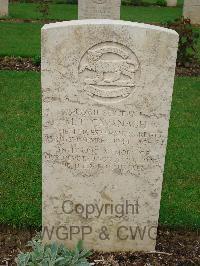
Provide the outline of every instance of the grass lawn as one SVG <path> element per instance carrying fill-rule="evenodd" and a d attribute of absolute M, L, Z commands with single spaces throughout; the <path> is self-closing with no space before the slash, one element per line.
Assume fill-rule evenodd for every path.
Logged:
<path fill-rule="evenodd" d="M 1 199 L 0 223 L 4 223 L 18 225 L 33 225 L 37 226 L 41 225 L 41 106 L 40 83 L 40 73 L 23 72 L 0 71 L 0 97 L 1 101 L 0 108 L 0 115 L 1 131 L 0 131 L 2 150 L 0 161 L 1 177 Z M 177 226 L 186 226 L 190 228 L 200 228 L 200 210 L 199 205 L 200 183 L 200 172 L 198 160 L 199 142 L 198 133 L 199 135 L 200 127 L 198 112 L 200 102 L 199 93 L 199 89 L 200 77 L 196 78 L 185 78 L 176 78 L 171 118 L 165 173 L 164 185 L 160 216 L 160 222 L 162 225 Z"/>
<path fill-rule="evenodd" d="M 130 7 L 122 6 L 121 17 L 122 20 L 134 21 L 138 22 L 151 23 L 159 23 L 173 20 L 181 16 L 182 14 L 182 8 L 180 7 L 175 8 L 169 7 L 160 7 L 156 6 L 142 7 Z"/>
<path fill-rule="evenodd" d="M 40 56 L 40 31 L 42 24 L 36 23 L 18 23 L 0 22 L 0 56 L 14 56 L 31 57 Z M 162 22 L 175 19 L 177 17 L 181 16 L 182 11 L 182 7 L 172 8 L 151 6 L 147 7 L 132 7 L 122 6 L 122 19 L 126 20 L 150 23 L 156 22 L 154 23 Z M 14 18 L 24 18 L 41 19 L 41 16 L 38 11 L 36 4 L 24 3 L 10 3 L 10 16 Z M 53 19 L 66 20 L 77 19 L 77 5 L 55 4 L 50 4 L 50 13 L 49 18 Z M 198 49 L 199 59 L 200 57 L 200 37 L 199 40 Z M 196 29 L 200 34 L 200 28 Z M 152 1 L 154 0 L 147 0 Z"/>
<path fill-rule="evenodd" d="M 37 55 L 39 56 L 40 54 L 40 34 L 41 26 L 40 24 L 28 23 L 14 23 L 0 22 L 0 56 L 14 56 L 33 57 Z"/>
<path fill-rule="evenodd" d="M 159 6 L 141 7 L 143 6 L 138 7 L 122 6 L 121 13 L 121 17 L 123 20 L 127 20 L 141 22 L 157 22 L 155 23 L 163 22 L 174 19 L 181 16 L 182 12 L 182 7 L 170 8 L 172 7 L 157 7 Z M 35 19 L 41 19 L 42 17 L 38 9 L 38 5 L 31 3 L 10 3 L 10 17 L 14 18 Z M 78 5 L 54 4 L 50 4 L 48 19 L 70 20 L 77 19 L 78 9 Z"/>
<path fill-rule="evenodd" d="M 143 2 L 154 4 L 158 1 L 156 0 L 143 0 Z M 177 0 L 177 5 L 183 5 L 184 1 L 185 0 Z"/>
<path fill-rule="evenodd" d="M 31 57 L 40 56 L 40 46 L 41 48 L 40 39 L 40 31 L 42 26 L 41 24 L 29 23 L 18 23 L 0 22 L 0 56 L 14 56 Z M 197 51 L 199 59 L 200 59 L 200 39 L 199 37 Z M 200 28 L 199 28 L 194 29 L 200 33 Z"/>
<path fill-rule="evenodd" d="M 18 224 L 22 223 L 28 225 L 39 225 L 41 221 L 41 164 L 41 116 L 40 77 L 38 73 L 26 72 L 28 73 L 4 72 L 0 72 L 0 122 L 1 126 L 0 130 L 1 148 L 0 159 L 1 185 L 0 200 L 1 204 L 0 217 L 0 223 L 4 223 Z"/>
<path fill-rule="evenodd" d="M 160 216 L 160 223 L 174 226 L 183 225 L 191 225 L 200 227 L 200 206 L 199 202 L 200 192 L 200 166 L 199 162 L 200 152 L 200 141 L 199 137 L 200 127 L 199 111 L 200 101 L 200 77 L 194 78 L 184 77 L 176 78 L 173 99 L 170 123 L 169 135 L 165 168 L 164 181 L 164 189 L 162 195 L 162 200 Z"/>

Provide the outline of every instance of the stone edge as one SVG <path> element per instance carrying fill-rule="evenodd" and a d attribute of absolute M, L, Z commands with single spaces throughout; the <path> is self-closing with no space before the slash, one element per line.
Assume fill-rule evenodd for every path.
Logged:
<path fill-rule="evenodd" d="M 172 34 L 176 36 L 179 36 L 179 34 L 174 30 L 158 26 L 142 23 L 119 20 L 101 19 L 88 19 L 86 20 L 76 20 L 59 22 L 47 24 L 44 25 L 41 30 L 43 31 L 48 30 L 65 27 L 72 26 L 81 26 L 86 25 L 84 26 L 95 25 L 113 25 L 130 26 L 143 29 L 149 29 L 167 33 Z"/>

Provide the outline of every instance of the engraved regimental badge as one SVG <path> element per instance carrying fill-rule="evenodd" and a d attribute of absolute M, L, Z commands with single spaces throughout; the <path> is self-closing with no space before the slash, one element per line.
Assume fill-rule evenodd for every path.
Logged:
<path fill-rule="evenodd" d="M 134 52 L 127 47 L 121 44 L 112 42 L 104 42 L 96 45 L 90 48 L 83 56 L 80 62 L 79 67 L 79 73 L 81 82 L 84 84 L 84 89 L 89 96 L 95 100 L 101 102 L 118 102 L 125 99 L 133 93 L 135 89 L 135 85 L 136 77 L 140 73 L 140 69 L 139 62 Z"/>

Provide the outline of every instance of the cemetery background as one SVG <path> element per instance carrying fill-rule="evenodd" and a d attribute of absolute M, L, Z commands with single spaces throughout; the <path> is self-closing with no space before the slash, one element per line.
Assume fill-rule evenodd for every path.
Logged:
<path fill-rule="evenodd" d="M 2 18 L 0 22 L 0 69 L 1 117 L 1 141 L 2 149 L 0 165 L 1 169 L 1 180 L 2 184 L 0 222 L 4 231 L 8 231 L 7 225 L 29 227 L 38 229 L 41 225 L 41 106 L 40 73 L 32 70 L 39 70 L 40 52 L 40 30 L 44 22 L 42 14 L 37 10 L 37 4 L 31 3 L 17 3 L 10 3 L 9 17 Z M 194 230 L 194 232 L 200 228 L 199 191 L 199 165 L 198 161 L 199 143 L 199 98 L 200 76 L 178 76 L 175 81 L 166 161 L 159 224 L 169 229 Z M 183 1 L 179 1 L 178 7 L 174 8 L 151 6 L 142 6 L 132 7 L 122 6 L 121 17 L 126 20 L 157 24 L 178 18 L 182 13 L 182 5 Z M 49 14 L 45 18 L 45 20 L 66 20 L 77 19 L 77 5 L 50 4 Z M 9 238 L 3 239 L 3 243 L 7 242 L 7 246 L 15 246 L 17 241 L 12 239 L 13 231 Z M 200 41 L 199 39 L 197 52 L 200 59 Z M 200 32 L 200 27 L 194 27 L 195 31 Z M 19 68 L 23 71 L 11 71 L 11 69 L 17 70 Z"/>

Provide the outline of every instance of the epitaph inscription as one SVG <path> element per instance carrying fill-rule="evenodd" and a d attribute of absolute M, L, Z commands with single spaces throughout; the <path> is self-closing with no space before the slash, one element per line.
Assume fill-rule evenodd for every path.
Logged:
<path fill-rule="evenodd" d="M 87 248 L 104 251 L 154 250 L 155 246 L 166 148 L 169 118 L 178 40 L 178 35 L 173 31 L 158 27 L 135 23 L 107 20 L 86 20 L 52 24 L 44 26 L 42 30 L 42 83 L 43 105 L 43 220 L 44 242 L 56 241 L 65 244 L 69 247 L 73 247 L 79 239 L 83 239 Z"/>
<path fill-rule="evenodd" d="M 120 19 L 120 12 L 121 0 L 79 0 L 78 3 L 78 15 L 79 19 Z"/>

